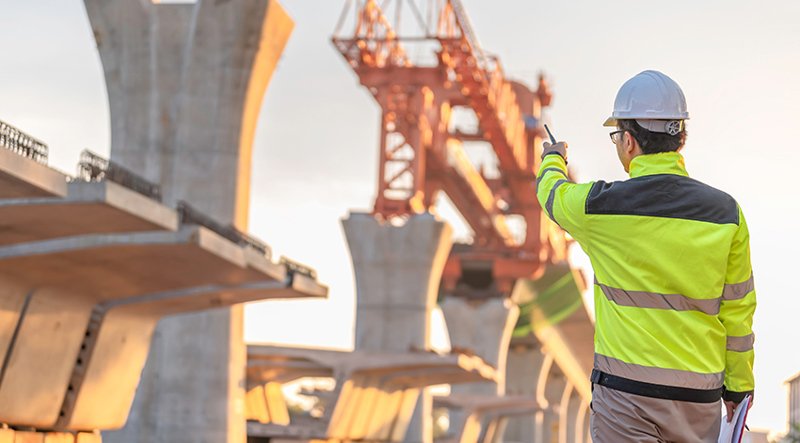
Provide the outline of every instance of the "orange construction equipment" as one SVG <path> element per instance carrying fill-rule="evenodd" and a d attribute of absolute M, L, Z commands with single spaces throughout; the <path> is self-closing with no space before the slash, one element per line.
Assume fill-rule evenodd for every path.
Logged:
<path fill-rule="evenodd" d="M 425 212 L 433 206 L 438 191 L 444 191 L 474 231 L 472 246 L 454 248 L 445 270 L 442 282 L 444 290 L 459 295 L 459 281 L 477 289 L 460 294 L 478 298 L 509 293 L 516 278 L 534 278 L 543 272 L 545 264 L 565 260 L 567 243 L 563 232 L 545 218 L 535 195 L 536 172 L 540 162 L 542 129 L 541 108 L 550 105 L 551 97 L 545 78 L 540 76 L 537 91 L 532 91 L 524 85 L 507 79 L 497 58 L 486 54 L 481 48 L 459 0 L 431 0 L 427 3 L 413 0 L 357 1 L 354 7 L 352 0 L 347 2 L 333 39 L 335 45 L 382 108 L 378 192 L 373 213 L 380 218 L 387 219 Z M 468 159 L 461 142 L 487 142 L 496 156 L 499 176 L 489 178 Z M 477 130 L 468 133 L 455 129 L 454 113 L 457 108 L 472 110 L 478 121 Z M 356 31 L 350 36 L 342 36 L 341 31 L 352 6 Z M 514 234 L 509 226 L 524 220 L 524 233 Z M 400 21 L 403 11 L 411 11 L 412 25 Z M 402 35 L 395 29 L 420 28 L 417 34 Z M 428 20 L 423 17 L 422 11 L 428 11 Z"/>

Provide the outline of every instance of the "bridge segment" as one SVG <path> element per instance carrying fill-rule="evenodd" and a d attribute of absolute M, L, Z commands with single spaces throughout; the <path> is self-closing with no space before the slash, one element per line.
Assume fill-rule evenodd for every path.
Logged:
<path fill-rule="evenodd" d="M 26 441 L 100 441 L 98 431 L 122 427 L 126 422 L 157 323 L 163 316 L 221 308 L 245 302 L 273 298 L 326 298 L 327 288 L 317 282 L 314 271 L 284 258 L 275 263 L 268 245 L 194 212 L 183 202 L 176 211 L 158 202 L 158 191 L 143 195 L 126 185 L 146 182 L 108 160 L 86 181 L 64 175 L 15 151 L 10 162 L 0 155 L 0 175 L 13 170 L 14 178 L 24 184 L 0 203 L 0 369 L 0 437 Z M 63 183 L 63 197 L 50 196 L 55 183 Z M 41 180 L 41 176 L 60 178 L 55 181 Z M 0 154 L 10 153 L 0 147 Z"/>

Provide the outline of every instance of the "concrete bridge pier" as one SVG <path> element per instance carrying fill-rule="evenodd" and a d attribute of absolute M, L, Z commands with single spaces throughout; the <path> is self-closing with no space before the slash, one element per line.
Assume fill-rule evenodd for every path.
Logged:
<path fill-rule="evenodd" d="M 430 350 L 431 313 L 435 309 L 441 275 L 452 246 L 450 227 L 427 213 L 409 217 L 404 226 L 394 226 L 389 223 L 382 223 L 370 214 L 352 213 L 342 223 L 349 247 L 354 270 L 356 287 L 356 307 L 355 350 L 388 351 Z M 405 439 L 407 443 L 430 443 L 432 432 L 432 397 L 423 391 L 419 400 Z"/>
<path fill-rule="evenodd" d="M 539 344 L 529 336 L 525 338 L 516 338 L 511 341 L 507 358 L 506 373 L 506 390 L 509 394 L 536 397 L 540 375 L 547 359 L 546 355 L 542 353 Z M 504 438 L 506 442 L 513 443 L 536 442 L 535 438 L 537 431 L 537 415 L 529 415 L 509 418 Z"/>
<path fill-rule="evenodd" d="M 252 147 L 257 119 L 266 89 L 293 27 L 293 22 L 276 0 L 199 1 L 186 4 L 162 3 L 156 0 L 83 0 L 103 65 L 108 93 L 111 122 L 111 160 L 161 186 L 165 204 L 173 208 L 178 200 L 185 200 L 223 225 L 231 224 L 243 232 L 247 230 Z M 243 340 L 243 307 L 234 307 L 165 319 L 158 327 L 127 426 L 122 431 L 105 433 L 106 443 L 128 443 L 146 441 L 154 443 L 241 442 L 246 439 L 244 410 L 246 349 Z"/>
<path fill-rule="evenodd" d="M 509 298 L 493 298 L 477 301 L 471 301 L 461 297 L 445 297 L 440 306 L 444 315 L 450 337 L 451 344 L 454 348 L 469 349 L 482 359 L 496 368 L 500 374 L 506 374 L 506 363 L 510 339 L 519 315 L 519 309 Z M 496 383 L 490 382 L 456 385 L 451 387 L 451 394 L 461 394 L 505 395 L 506 391 L 505 377 Z M 451 429 L 460 425 L 465 418 L 453 410 L 450 417 Z M 498 442 L 504 431 L 505 421 L 502 420 L 495 431 Z"/>

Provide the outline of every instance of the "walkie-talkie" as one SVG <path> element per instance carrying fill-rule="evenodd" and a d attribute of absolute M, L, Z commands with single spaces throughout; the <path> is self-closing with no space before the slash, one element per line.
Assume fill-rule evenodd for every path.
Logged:
<path fill-rule="evenodd" d="M 548 124 L 544 124 L 544 127 L 550 138 L 553 145 L 555 145 L 557 142 L 555 138 L 552 134 L 547 125 Z"/>

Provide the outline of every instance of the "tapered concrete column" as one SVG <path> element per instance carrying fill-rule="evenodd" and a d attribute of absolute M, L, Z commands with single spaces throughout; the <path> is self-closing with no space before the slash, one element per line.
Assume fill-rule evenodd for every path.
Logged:
<path fill-rule="evenodd" d="M 499 298 L 477 301 L 470 301 L 460 297 L 446 297 L 440 305 L 445 318 L 452 346 L 470 350 L 493 366 L 502 374 L 506 374 L 506 363 L 509 344 L 513 330 L 519 315 L 519 308 L 509 299 Z M 452 386 L 450 391 L 454 394 L 470 394 L 505 395 L 505 379 L 496 383 L 476 383 Z M 457 426 L 466 418 L 454 411 L 450 417 L 451 424 Z M 506 422 L 504 419 L 495 432 L 499 439 L 503 434 Z"/>
<path fill-rule="evenodd" d="M 193 4 L 160 4 L 151 0 L 84 0 L 104 68 L 111 118 L 111 159 L 161 186 L 165 203 L 170 207 L 181 198 L 220 222 L 233 224 L 242 231 L 247 229 L 252 144 L 257 119 L 264 93 L 293 27 L 293 22 L 275 0 L 198 1 Z M 244 371 L 246 353 L 243 341 L 243 312 L 241 306 L 166 319 L 158 327 L 127 426 L 122 431 L 105 433 L 106 443 L 126 442 L 245 442 Z"/>
<path fill-rule="evenodd" d="M 540 375 L 547 359 L 538 346 L 529 343 L 515 344 L 513 340 L 507 356 L 506 375 L 506 392 L 512 395 L 536 396 Z M 536 428 L 536 415 L 509 417 L 504 439 L 507 442 L 512 443 L 535 442 Z M 546 369 L 549 370 L 549 364 Z"/>
<path fill-rule="evenodd" d="M 440 305 L 445 318 L 452 346 L 461 348 L 470 349 L 477 355 L 496 368 L 500 373 L 505 374 L 508 349 L 513 329 L 519 315 L 519 309 L 511 300 L 498 298 L 479 301 L 469 301 L 459 297 L 446 297 Z M 506 392 L 504 380 L 497 383 L 485 383 L 462 385 L 455 388 L 464 393 L 502 395 Z"/>
<path fill-rule="evenodd" d="M 412 349 L 421 350 L 430 349 L 430 323 L 431 313 L 435 306 L 441 275 L 452 245 L 450 227 L 429 214 L 416 215 L 409 218 L 405 225 L 399 227 L 381 223 L 369 214 L 354 213 L 342 222 L 350 250 L 356 282 L 356 309 L 355 348 L 361 350 L 406 352 Z M 431 397 L 423 392 L 406 436 L 406 442 L 422 443 L 431 441 Z"/>

